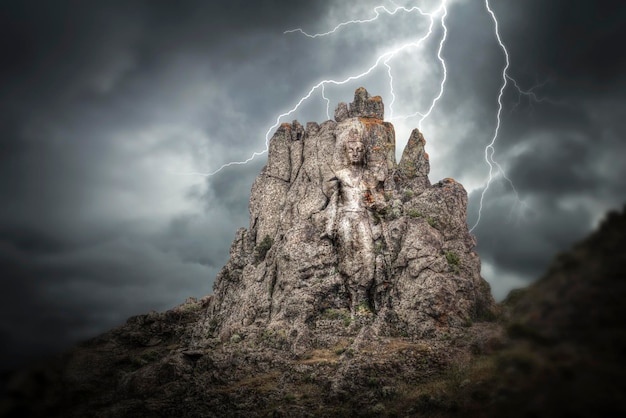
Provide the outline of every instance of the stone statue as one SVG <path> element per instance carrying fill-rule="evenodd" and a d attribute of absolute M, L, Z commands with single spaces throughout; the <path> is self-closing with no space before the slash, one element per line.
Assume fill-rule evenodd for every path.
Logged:
<path fill-rule="evenodd" d="M 372 231 L 368 209 L 373 202 L 370 186 L 366 180 L 367 175 L 365 163 L 365 144 L 355 135 L 351 135 L 344 141 L 345 155 L 347 166 L 335 172 L 335 176 L 330 180 L 332 193 L 327 211 L 327 225 L 323 236 L 337 238 L 339 261 L 338 270 L 346 279 L 351 294 L 352 312 L 356 312 L 358 306 L 369 306 L 367 295 L 374 281 L 375 265 L 375 258 Z"/>

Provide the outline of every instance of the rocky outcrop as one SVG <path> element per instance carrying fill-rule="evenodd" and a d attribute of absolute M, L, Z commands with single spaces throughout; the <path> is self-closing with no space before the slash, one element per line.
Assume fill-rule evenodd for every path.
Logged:
<path fill-rule="evenodd" d="M 621 307 L 626 294 L 626 210 L 609 215 L 598 231 L 566 253 L 559 255 L 546 275 L 525 290 L 511 292 L 495 321 L 479 321 L 493 314 L 493 304 L 478 275 L 478 258 L 471 253 L 473 242 L 457 209 L 467 204 L 463 188 L 449 178 L 430 186 L 423 137 L 414 131 L 399 166 L 391 165 L 384 178 L 368 158 L 372 129 L 380 134 L 394 131 L 378 120 L 365 126 L 359 117 L 338 123 L 285 125 L 277 131 L 272 147 L 287 146 L 270 154 L 268 165 L 253 186 L 251 228 L 239 230 L 231 248 L 231 257 L 216 283 L 215 294 L 197 300 L 192 298 L 167 312 L 141 315 L 40 365 L 3 377 L 0 417 L 318 417 L 341 416 L 480 417 L 611 417 L 624 415 L 626 386 L 623 377 L 626 335 Z M 325 147 L 349 138 L 340 168 L 313 165 L 311 161 L 334 161 Z M 366 252 L 369 244 L 350 246 L 342 226 L 372 240 L 373 255 Z M 379 218 L 367 230 L 357 213 Z M 357 178 L 365 178 L 379 187 L 362 190 Z M 372 266 L 358 270 L 352 260 L 373 260 Z M 366 204 L 349 198 L 370 191 Z M 282 190 L 275 202 L 262 194 Z M 371 281 L 371 287 L 360 293 L 360 286 Z M 278 207 L 279 216 L 264 211 Z M 364 304 L 351 302 L 362 296 Z"/>
<path fill-rule="evenodd" d="M 356 117 L 380 119 L 380 120 L 384 119 L 384 105 L 380 96 L 371 97 L 365 88 L 361 87 L 355 91 L 354 101 L 349 106 L 343 102 L 339 103 L 335 111 L 335 120 L 338 122 L 342 122 L 347 119 Z"/>
<path fill-rule="evenodd" d="M 383 335 L 406 335 L 419 339 L 461 327 L 469 321 L 493 317 L 495 307 L 488 285 L 480 276 L 480 259 L 473 249 L 475 242 L 466 225 L 467 195 L 462 185 L 449 178 L 432 185 L 428 178 L 430 168 L 423 135 L 415 128 L 398 165 L 395 159 L 395 132 L 392 124 L 383 121 L 383 103 L 379 96 L 371 97 L 365 89 L 359 87 L 350 106 L 340 102 L 335 113 L 336 120 L 320 124 L 308 123 L 305 130 L 297 121 L 281 125 L 270 141 L 268 162 L 255 181 L 251 192 L 249 229 L 239 229 L 231 249 L 231 258 L 215 281 L 210 323 L 200 334 L 226 341 L 233 336 L 253 336 L 266 329 L 283 330 L 296 349 L 329 324 L 328 316 L 349 317 L 353 333 L 366 326 Z"/>

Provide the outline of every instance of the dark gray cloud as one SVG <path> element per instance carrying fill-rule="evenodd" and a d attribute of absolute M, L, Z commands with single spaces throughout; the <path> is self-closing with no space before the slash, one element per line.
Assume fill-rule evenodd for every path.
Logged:
<path fill-rule="evenodd" d="M 7 3 L 0 18 L 1 94 L 0 110 L 0 268 L 3 273 L 1 305 L 2 368 L 36 355 L 56 350 L 120 323 L 129 315 L 171 307 L 188 297 L 209 294 L 214 277 L 226 260 L 237 227 L 247 226 L 247 202 L 252 181 L 264 163 L 264 156 L 245 166 L 235 166 L 209 178 L 174 174 L 189 171 L 208 172 L 231 160 L 240 160 L 264 148 L 264 135 L 279 114 L 291 109 L 318 79 L 356 75 L 372 64 L 381 51 L 406 41 L 428 26 L 428 20 L 403 13 L 368 25 L 347 27 L 336 36 L 312 39 L 282 31 L 301 26 L 308 31 L 324 31 L 350 16 L 368 18 L 375 2 L 348 4 L 332 0 L 302 4 L 268 0 L 259 2 L 227 1 L 122 1 L 96 4 L 72 1 Z M 552 255 L 589 231 L 607 209 L 621 205 L 626 188 L 624 102 L 626 63 L 619 44 L 624 37 L 625 7 L 614 2 L 530 1 L 517 4 L 493 4 L 511 59 L 510 72 L 525 90 L 533 88 L 539 102 L 508 88 L 503 97 L 502 123 L 495 153 L 524 203 L 516 202 L 512 187 L 499 176 L 487 192 L 477 236 L 485 274 L 498 296 L 537 277 Z M 469 224 L 474 223 L 487 171 L 482 154 L 493 133 L 504 57 L 495 37 L 492 22 L 481 2 L 459 1 L 450 4 L 447 43 L 443 53 L 448 65 L 447 90 L 423 126 L 433 168 L 431 180 L 453 175 L 467 187 L 470 197 Z M 395 115 L 425 110 L 437 91 L 442 70 L 436 58 L 437 42 L 433 41 L 394 60 Z M 359 84 L 384 98 L 390 116 L 391 93 L 383 66 L 361 81 L 326 88 L 333 108 L 338 101 L 348 101 Z M 317 91 L 313 99 L 283 121 L 326 120 L 325 104 Z M 400 149 L 418 119 L 394 120 Z M 426 10 L 436 2 L 423 2 Z"/>
<path fill-rule="evenodd" d="M 276 1 L 255 2 L 254 8 L 242 2 L 138 2 L 68 3 L 14 2 L 5 5 L 2 17 L 2 68 L 0 158 L 0 261 L 3 273 L 2 307 L 3 367 L 9 367 L 36 354 L 50 352 L 122 322 L 127 316 L 155 309 L 164 310 L 191 296 L 201 296 L 210 292 L 212 280 L 228 257 L 228 248 L 237 227 L 247 224 L 247 196 L 253 179 L 261 163 L 215 177 L 213 182 L 169 174 L 170 169 L 206 169 L 247 153 L 251 147 L 263 147 L 259 128 L 266 125 L 272 110 L 254 91 L 254 85 L 264 80 L 250 63 L 270 57 L 273 43 L 282 36 L 281 28 L 322 9 L 325 3 L 295 7 Z"/>
<path fill-rule="evenodd" d="M 565 25 L 554 12 L 540 14 L 544 3 L 530 3 L 517 7 L 493 5 L 499 19 L 502 38 L 507 45 L 511 60 L 510 73 L 525 90 L 538 86 L 533 91 L 539 100 L 532 100 L 509 87 L 503 97 L 504 110 L 495 155 L 513 182 L 523 204 L 517 203 L 512 187 L 498 175 L 486 195 L 481 221 L 474 231 L 478 238 L 480 253 L 486 266 L 485 274 L 502 298 L 512 286 L 522 285 L 542 272 L 555 252 L 566 247 L 590 230 L 607 209 L 623 203 L 622 165 L 616 156 L 624 152 L 622 112 L 624 108 L 619 102 L 624 92 L 618 79 L 600 80 L 592 63 L 576 71 L 578 79 L 537 57 L 559 55 L 576 48 L 569 43 L 596 36 L 596 26 L 604 24 L 591 18 L 570 27 L 572 37 L 564 37 Z M 472 226 L 477 218 L 481 189 L 472 180 L 485 178 L 485 165 L 481 163 L 485 144 L 489 142 L 495 122 L 497 85 L 493 80 L 499 76 L 504 57 L 498 49 L 493 49 L 494 36 L 481 31 L 481 25 L 474 25 L 469 33 L 457 27 L 469 19 L 486 25 L 480 6 L 460 5 L 456 24 L 452 25 L 450 39 L 455 41 L 448 51 L 455 68 L 449 72 L 456 94 L 443 101 L 442 122 L 457 123 L 469 120 L 471 124 L 450 141 L 455 144 L 440 159 L 450 163 L 446 170 L 467 185 L 470 192 L 469 222 Z M 593 16 L 601 5 L 585 5 Z M 479 47 L 471 47 L 475 39 L 483 39 Z M 559 42 L 554 39 L 554 30 L 560 31 Z M 619 57 L 613 57 L 616 66 L 621 62 Z M 475 36 L 462 36 L 472 32 L 481 33 Z M 570 5 L 563 3 L 560 8 L 566 10 Z"/>
<path fill-rule="evenodd" d="M 554 1 L 549 3 L 533 0 L 525 3 L 523 7 L 508 9 L 497 4 L 493 5 L 502 21 L 502 29 L 506 36 L 516 41 L 509 42 L 511 51 L 524 60 L 526 68 L 530 76 L 535 74 L 558 79 L 559 83 L 569 84 L 574 94 L 582 92 L 589 94 L 606 92 L 614 89 L 616 82 L 623 87 L 626 58 L 620 47 L 626 33 L 624 22 L 626 18 L 626 5 L 621 2 L 612 0 L 570 2 L 563 0 Z"/>

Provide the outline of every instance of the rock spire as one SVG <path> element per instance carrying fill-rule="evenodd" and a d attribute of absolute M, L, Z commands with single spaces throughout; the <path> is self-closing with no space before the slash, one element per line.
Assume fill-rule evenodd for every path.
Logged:
<path fill-rule="evenodd" d="M 364 88 L 358 88 L 351 104 L 339 103 L 334 118 L 321 124 L 310 122 L 304 127 L 296 121 L 282 124 L 271 139 L 267 164 L 255 181 L 251 191 L 249 228 L 237 231 L 228 263 L 218 275 L 210 308 L 211 325 L 201 333 L 222 340 L 256 334 L 267 329 L 282 330 L 294 344 L 303 344 L 321 330 L 330 327 L 347 327 L 341 332 L 356 332 L 364 327 L 385 335 L 406 335 L 424 338 L 492 314 L 495 308 L 488 284 L 480 277 L 480 259 L 473 249 L 475 242 L 466 225 L 467 194 L 462 185 L 451 179 L 444 179 L 433 185 L 428 181 L 429 165 L 423 134 L 414 129 L 398 165 L 395 159 L 395 134 L 393 124 L 384 121 L 384 104 L 379 96 L 371 97 Z"/>

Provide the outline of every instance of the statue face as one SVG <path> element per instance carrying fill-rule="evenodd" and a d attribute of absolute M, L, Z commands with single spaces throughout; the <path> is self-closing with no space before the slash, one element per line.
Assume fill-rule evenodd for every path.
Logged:
<path fill-rule="evenodd" d="M 364 150 L 364 146 L 362 142 L 358 141 L 351 141 L 346 143 L 346 151 L 349 162 L 354 165 L 356 164 L 360 164 L 363 162 Z"/>

